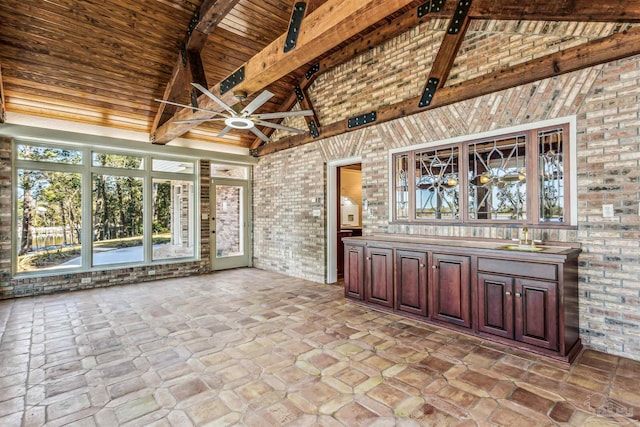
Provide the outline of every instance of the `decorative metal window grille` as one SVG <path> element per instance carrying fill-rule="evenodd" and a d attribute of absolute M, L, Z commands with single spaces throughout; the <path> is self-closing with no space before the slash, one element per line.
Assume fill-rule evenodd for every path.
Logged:
<path fill-rule="evenodd" d="M 416 196 L 416 205 L 415 214 L 417 219 L 459 219 L 459 196 L 460 192 L 459 177 L 459 151 L 458 146 L 440 149 L 419 152 L 415 154 L 416 174 L 416 182 L 415 186 Z"/>
<path fill-rule="evenodd" d="M 469 209 L 468 214 L 470 219 L 511 220 L 526 220 L 527 216 L 526 207 L 526 156 L 525 152 L 526 138 L 524 134 L 504 139 L 469 144 L 469 177 L 468 181 Z"/>
<path fill-rule="evenodd" d="M 564 162 L 563 129 L 559 128 L 546 131 L 538 132 L 538 144 L 539 196 L 539 216 L 541 222 L 562 222 L 564 219 L 564 197 L 565 191 L 564 168 Z"/>
<path fill-rule="evenodd" d="M 397 219 L 407 219 L 409 210 L 409 189 L 408 185 L 409 173 L 409 156 L 405 154 L 395 157 L 395 215 Z"/>

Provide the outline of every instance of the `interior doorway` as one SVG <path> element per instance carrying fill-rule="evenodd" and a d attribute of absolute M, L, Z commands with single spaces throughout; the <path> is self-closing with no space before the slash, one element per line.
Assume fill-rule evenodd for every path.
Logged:
<path fill-rule="evenodd" d="M 342 238 L 349 236 L 357 236 L 362 235 L 362 182 L 361 159 L 358 157 L 339 160 L 327 163 L 327 279 L 327 283 L 333 283 L 342 278 L 344 261 Z"/>
<path fill-rule="evenodd" d="M 249 266 L 248 208 L 248 189 L 247 182 L 242 180 L 220 179 L 213 179 L 211 189 L 211 215 L 211 242 L 212 252 L 211 256 L 212 270 L 217 270 Z"/>

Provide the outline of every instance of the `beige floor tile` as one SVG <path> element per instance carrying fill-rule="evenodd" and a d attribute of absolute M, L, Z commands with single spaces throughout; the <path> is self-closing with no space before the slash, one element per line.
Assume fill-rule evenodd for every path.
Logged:
<path fill-rule="evenodd" d="M 255 269 L 240 269 L 199 276 L 0 302 L 0 398 L 0 425 L 28 427 L 67 425 L 78 427 L 239 425 L 244 426 L 408 426 L 571 425 L 631 425 L 640 419 L 640 362 L 586 350 L 572 367 L 522 351 L 492 344 L 445 329 L 361 306 L 346 300 L 340 286 L 323 285 Z"/>

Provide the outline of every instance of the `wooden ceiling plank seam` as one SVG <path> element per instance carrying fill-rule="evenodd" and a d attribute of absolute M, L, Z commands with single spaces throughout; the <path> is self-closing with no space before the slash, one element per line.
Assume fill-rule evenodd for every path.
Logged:
<path fill-rule="evenodd" d="M 200 53 L 206 44 L 207 37 L 217 26 L 238 2 L 240 0 L 205 0 L 199 10 L 199 15 L 203 19 L 199 19 L 183 43 L 183 52 L 192 51 L 187 55 L 192 56 L 193 52 Z M 189 61 L 180 54 L 175 64 L 161 99 L 179 103 L 181 92 L 189 91 L 189 84 L 193 79 L 193 69 L 187 67 Z M 168 104 L 162 103 L 158 103 L 158 109 L 154 118 L 151 128 L 155 129 L 175 114 L 177 108 Z M 202 69 L 202 75 L 197 77 L 206 84 L 206 76 Z M 200 59 L 200 67 L 203 63 Z M 201 70 L 195 70 L 197 74 Z"/>
<path fill-rule="evenodd" d="M 48 105 L 52 105 L 68 110 L 72 109 L 89 113 L 96 113 L 96 108 L 90 108 L 96 106 L 86 99 L 71 100 L 73 101 L 65 100 L 61 97 L 55 98 L 55 103 L 52 102 L 51 99 L 41 94 L 21 93 L 19 102 L 12 100 L 11 93 L 8 93 L 8 97 L 11 101 L 12 104 L 20 104 L 35 103 L 41 106 Z M 148 121 L 151 115 L 144 112 L 138 113 L 125 111 L 120 109 L 117 114 L 113 114 L 115 104 L 113 105 L 105 105 L 101 106 L 100 110 L 97 114 L 104 114 L 120 116 L 141 121 Z"/>
<path fill-rule="evenodd" d="M 469 11 L 469 18 L 475 19 L 518 20 L 541 21 L 624 22 L 640 22 L 640 0 L 611 1 L 613 2 L 586 0 L 578 0 L 549 2 L 540 0 L 530 0 L 526 2 L 519 0 L 474 0 Z"/>
<path fill-rule="evenodd" d="M 409 4 L 412 0 L 328 0 L 306 18 L 305 28 L 300 31 L 297 48 L 287 53 L 282 52 L 283 41 L 287 34 L 283 34 L 245 64 L 245 80 L 233 89 L 254 93 L 309 62 L 392 13 Z M 194 123 L 173 124 L 174 121 L 203 115 L 182 109 L 168 121 L 153 131 L 152 140 L 156 143 L 166 143 L 194 127 Z M 211 101 L 201 105 L 200 100 L 208 97 L 200 96 L 199 105 L 211 106 Z"/>
<path fill-rule="evenodd" d="M 17 23 L 24 22 L 28 24 L 33 21 L 41 21 L 45 27 L 59 28 L 62 34 L 81 28 L 88 33 L 96 33 L 103 34 L 107 37 L 122 40 L 129 40 L 134 43 L 143 37 L 145 42 L 157 48 L 166 48 L 166 39 L 179 41 L 184 35 L 167 31 L 175 26 L 175 15 L 163 28 L 165 32 L 158 31 L 158 21 L 150 22 L 148 29 L 136 28 L 139 38 L 131 39 L 132 25 L 126 21 L 117 22 L 109 18 L 103 20 L 91 18 L 95 16 L 109 17 L 109 13 L 106 9 L 94 8 L 88 9 L 82 14 L 78 9 L 79 3 L 75 2 L 75 7 L 65 9 L 66 15 L 59 12 L 51 2 L 40 2 L 37 14 L 32 13 L 30 5 L 21 6 L 21 1 L 12 1 L 6 9 L 7 13 L 12 12 L 9 16 L 10 21 L 15 20 L 16 13 L 22 14 L 25 18 Z M 86 8 L 87 4 L 83 2 L 81 6 Z"/>
<path fill-rule="evenodd" d="M 103 108 L 112 108 L 118 111 L 122 111 L 149 116 L 153 116 L 148 104 L 140 104 L 126 103 L 121 100 L 98 95 L 88 96 L 86 92 L 81 93 L 68 91 L 64 88 L 50 87 L 45 86 L 32 81 L 17 81 L 11 78 L 5 78 L 5 80 L 12 85 L 12 93 L 21 94 L 27 94 L 33 96 L 41 96 L 46 99 L 54 99 L 61 100 Z"/>
<path fill-rule="evenodd" d="M 63 47 L 52 49 L 46 45 L 38 44 L 31 42 L 22 42 L 15 39 L 8 43 L 3 43 L 3 47 L 7 49 L 11 48 L 16 49 L 25 54 L 39 53 L 52 59 L 58 59 L 66 62 L 80 65 L 95 70 L 104 70 L 120 77 L 130 79 L 148 78 L 157 79 L 165 73 L 153 74 L 149 74 L 150 70 L 159 69 L 165 65 L 159 63 L 157 67 L 150 61 L 145 61 L 142 57 L 137 61 L 129 61 L 125 58 L 103 56 L 101 53 L 84 50 L 81 46 L 75 45 L 75 47 L 67 49 Z"/>
<path fill-rule="evenodd" d="M 419 96 L 377 109 L 377 121 L 349 130 L 346 119 L 322 127 L 321 132 L 325 138 L 361 129 L 368 126 L 375 125 L 422 112 L 482 96 L 594 66 L 640 54 L 640 26 L 631 29 L 538 58 L 447 87 L 441 88 L 431 104 L 426 108 L 418 108 Z M 313 142 L 314 139 L 306 135 L 296 135 L 273 143 L 267 144 L 257 149 L 257 155 L 262 156 Z"/>
<path fill-rule="evenodd" d="M 69 81 L 83 81 L 90 82 L 93 87 L 111 88 L 117 90 L 129 89 L 141 95 L 145 95 L 153 96 L 157 89 L 155 79 L 153 88 L 145 86 L 146 79 L 127 79 L 111 75 L 109 79 L 105 79 L 105 75 L 97 74 L 95 69 L 77 64 L 73 64 L 67 61 L 63 62 L 53 61 L 47 55 L 28 53 L 21 56 L 7 55 L 4 56 L 4 61 L 19 70 L 39 72 L 45 70 Z M 26 70 L 25 67 L 34 67 L 34 70 Z M 95 85 L 99 82 L 99 86 Z"/>
<path fill-rule="evenodd" d="M 0 63 L 0 123 L 4 123 L 6 120 L 6 113 L 5 94 L 3 84 L 2 67 L 2 63 Z"/>

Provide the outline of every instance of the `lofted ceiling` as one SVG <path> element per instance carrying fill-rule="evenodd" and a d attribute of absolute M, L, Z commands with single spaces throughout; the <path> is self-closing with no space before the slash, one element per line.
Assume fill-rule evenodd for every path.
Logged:
<path fill-rule="evenodd" d="M 377 121 L 389 120 L 489 92 L 640 53 L 640 34 L 631 24 L 640 21 L 640 0 L 597 3 L 589 0 L 529 1 L 523 6 L 519 0 L 428 0 L 310 0 L 306 1 L 276 0 L 81 0 L 0 0 L 0 92 L 4 100 L 0 104 L 7 112 L 58 119 L 148 133 L 154 142 L 162 144 L 179 137 L 222 143 L 252 149 L 259 155 L 314 141 L 309 132 L 295 136 L 286 133 L 265 144 L 249 131 L 231 131 L 222 138 L 216 136 L 225 127 L 222 122 L 174 123 L 181 120 L 209 118 L 215 114 L 158 103 L 155 98 L 191 105 L 191 81 L 199 81 L 230 105 L 236 102 L 231 91 L 221 94 L 220 83 L 243 66 L 246 78 L 235 87 L 249 93 L 248 103 L 265 88 L 275 95 L 257 111 L 261 114 L 295 109 L 328 110 L 332 105 L 311 105 L 307 93 L 317 76 L 430 19 L 443 19 L 449 29 L 456 23 L 456 29 L 443 35 L 430 60 L 431 67 L 420 85 L 425 88 L 402 102 L 379 108 Z M 572 46 L 556 54 L 453 85 L 446 83 L 471 20 L 508 20 L 592 21 L 623 23 L 613 34 L 584 46 Z M 281 51 L 294 7 L 301 2 L 306 6 L 296 46 L 288 53 Z M 318 122 L 318 116 L 312 116 L 321 136 L 332 136 L 351 130 L 346 116 L 331 123 Z M 220 106 L 198 91 L 197 106 L 212 111 L 223 111 Z M 294 91 L 299 86 L 302 96 Z"/>

